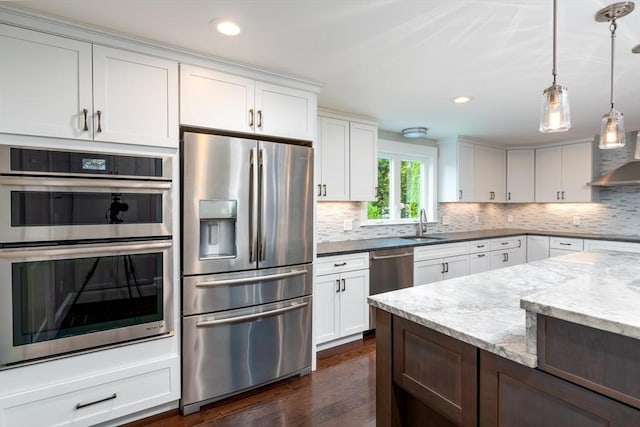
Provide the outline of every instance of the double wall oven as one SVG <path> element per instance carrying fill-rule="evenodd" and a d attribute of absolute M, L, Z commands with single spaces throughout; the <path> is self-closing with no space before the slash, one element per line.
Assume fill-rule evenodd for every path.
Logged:
<path fill-rule="evenodd" d="M 172 310 L 172 183 L 171 157 L 153 157 L 0 146 L 0 369 L 42 359 L 158 335 L 169 334 L 173 331 Z"/>

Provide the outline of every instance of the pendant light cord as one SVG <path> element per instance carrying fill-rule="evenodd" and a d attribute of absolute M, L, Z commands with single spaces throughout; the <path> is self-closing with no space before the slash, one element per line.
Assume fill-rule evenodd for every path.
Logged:
<path fill-rule="evenodd" d="M 610 74 L 611 72 L 610 87 L 610 99 L 611 109 L 614 110 L 614 58 L 615 34 L 617 27 L 615 16 L 611 22 L 610 26 L 611 36 L 611 67 Z"/>
<path fill-rule="evenodd" d="M 553 84 L 556 84 L 557 67 L 556 64 L 556 43 L 557 21 L 557 0 L 554 0 L 553 5 L 553 68 L 552 72 L 553 78 Z"/>

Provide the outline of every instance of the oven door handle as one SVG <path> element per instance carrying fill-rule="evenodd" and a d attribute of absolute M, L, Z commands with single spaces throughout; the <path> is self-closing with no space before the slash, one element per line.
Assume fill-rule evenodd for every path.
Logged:
<path fill-rule="evenodd" d="M 227 318 L 223 319 L 198 322 L 196 324 L 197 328 L 215 326 L 233 323 L 244 322 L 254 320 L 265 317 L 269 317 L 308 306 L 307 302 L 302 303 L 292 303 L 290 306 L 268 311 L 264 312 L 241 316 Z"/>
<path fill-rule="evenodd" d="M 136 243 L 132 244 L 126 243 L 97 244 L 91 245 L 73 245 L 67 246 L 22 248 L 16 249 L 4 249 L 0 250 L 0 258 L 5 259 L 12 259 L 39 256 L 61 256 L 83 254 L 93 254 L 98 253 L 107 255 L 111 252 L 118 251 L 134 251 L 164 249 L 172 246 L 172 242 L 158 242 L 156 243 Z"/>
<path fill-rule="evenodd" d="M 226 279 L 217 280 L 201 282 L 197 282 L 195 286 L 198 287 L 213 287 L 225 285 L 231 285 L 247 283 L 252 283 L 262 281 L 268 281 L 297 276 L 306 274 L 309 271 L 305 269 L 303 270 L 298 270 L 282 273 L 261 276 Z"/>
<path fill-rule="evenodd" d="M 49 177 L 39 177 L 41 178 L 26 177 L 2 176 L 0 179 L 0 184 L 8 185 L 23 186 L 56 187 L 78 187 L 82 188 L 91 187 L 96 187 L 105 188 L 108 192 L 110 188 L 123 189 L 121 188 L 141 189 L 164 190 L 171 189 L 171 182 L 141 181 L 129 180 L 99 179 L 74 178 L 70 179 Z"/>

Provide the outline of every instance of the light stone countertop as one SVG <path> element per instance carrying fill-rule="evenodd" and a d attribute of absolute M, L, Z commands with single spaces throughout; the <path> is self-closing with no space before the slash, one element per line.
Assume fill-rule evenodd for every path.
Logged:
<path fill-rule="evenodd" d="M 535 349 L 535 316 L 530 313 L 539 313 L 631 337 L 640 339 L 640 254 L 608 251 L 578 252 L 577 253 L 424 285 L 371 296 L 367 299 L 369 304 L 439 332 L 529 367 L 537 367 Z"/>

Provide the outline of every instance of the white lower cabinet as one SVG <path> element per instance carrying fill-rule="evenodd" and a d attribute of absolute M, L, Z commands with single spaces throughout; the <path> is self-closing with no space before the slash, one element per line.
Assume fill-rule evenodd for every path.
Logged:
<path fill-rule="evenodd" d="M 515 248 L 499 251 L 491 252 L 490 262 L 490 266 L 491 270 L 507 267 L 523 263 L 525 262 L 525 251 L 523 246 L 519 248 Z"/>
<path fill-rule="evenodd" d="M 314 288 L 314 324 L 316 340 L 316 345 L 328 343 L 321 347 L 326 348 L 360 338 L 361 333 L 369 328 L 369 310 L 366 300 L 369 294 L 369 282 L 368 253 L 321 258 L 318 263 L 318 271 L 327 273 L 332 270 L 336 272 L 328 274 L 321 274 L 316 277 Z M 349 264 L 360 266 L 358 270 L 347 271 Z"/>
<path fill-rule="evenodd" d="M 613 241 L 593 240 L 584 240 L 584 250 L 588 251 L 591 250 L 605 250 L 622 251 L 640 253 L 640 243 L 628 242 Z"/>
<path fill-rule="evenodd" d="M 550 240 L 548 236 L 538 236 L 529 235 L 527 238 L 527 253 L 526 257 L 528 262 L 532 262 L 549 258 L 550 252 Z"/>
<path fill-rule="evenodd" d="M 466 254 L 461 256 L 442 258 L 417 262 L 414 265 L 414 286 L 427 284 L 442 280 L 465 276 L 469 274 L 469 258 Z"/>
<path fill-rule="evenodd" d="M 111 370 L 88 377 L 84 377 L 0 397 L 0 426 L 6 427 L 19 426 L 23 427 L 50 426 L 84 426 L 103 423 L 179 399 L 179 360 L 176 356 L 172 358 L 128 366 L 121 369 Z"/>
<path fill-rule="evenodd" d="M 550 248 L 549 253 L 550 257 L 560 256 L 568 254 L 582 251 L 584 247 L 584 243 L 583 239 L 569 238 L 554 237 L 550 237 L 550 241 L 549 246 Z"/>
<path fill-rule="evenodd" d="M 489 254 L 485 253 L 475 253 L 469 255 L 469 273 L 472 274 L 483 272 L 491 270 L 491 265 L 490 258 Z"/>

